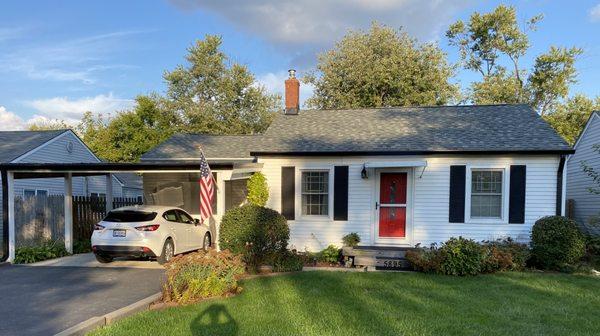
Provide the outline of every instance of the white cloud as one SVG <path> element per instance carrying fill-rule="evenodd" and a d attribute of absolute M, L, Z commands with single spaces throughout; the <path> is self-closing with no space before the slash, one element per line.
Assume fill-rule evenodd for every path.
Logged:
<path fill-rule="evenodd" d="M 595 22 L 600 21 L 600 3 L 590 9 L 589 14 L 590 19 Z"/>
<path fill-rule="evenodd" d="M 14 113 L 7 110 L 4 106 L 0 106 L 0 131 L 16 130 L 20 130 L 24 128 L 25 123 L 23 119 Z"/>
<path fill-rule="evenodd" d="M 265 87 L 266 90 L 271 93 L 277 93 L 284 97 L 284 83 L 288 76 L 288 71 L 280 71 L 272 74 L 272 72 L 264 74 L 257 76 L 257 82 Z M 306 100 L 312 96 L 314 88 L 312 85 L 301 83 L 300 88 L 300 101 L 301 107 Z M 298 74 L 296 75 L 300 76 L 303 74 Z"/>
<path fill-rule="evenodd" d="M 293 54 L 308 52 L 314 55 L 315 51 L 331 46 L 332 42 L 339 39 L 350 29 L 367 29 L 373 20 L 395 27 L 403 26 L 413 36 L 425 40 L 437 39 L 439 34 L 453 19 L 454 14 L 475 1 L 471 0 L 434 0 L 430 1 L 414 0 L 332 0 L 328 1 L 306 0 L 262 0 L 241 2 L 234 0 L 170 0 L 176 5 L 184 10 L 200 9 L 215 13 L 241 29 L 257 35 Z"/>
<path fill-rule="evenodd" d="M 96 82 L 95 74 L 101 71 L 118 68 L 128 68 L 132 66 L 117 64 L 111 64 L 111 55 L 114 51 L 123 49 L 124 39 L 144 32 L 142 31 L 121 31 L 52 43 L 27 45 L 15 44 L 7 53 L 0 53 L 0 72 L 11 72 L 23 74 L 31 79 L 40 80 L 63 81 L 74 81 L 86 84 L 92 84 Z M 0 42 L 2 39 L 2 30 L 0 30 Z"/>
<path fill-rule="evenodd" d="M 111 93 L 107 95 L 102 94 L 92 97 L 86 97 L 78 99 L 71 99 L 67 97 L 58 97 L 28 101 L 25 104 L 37 110 L 38 114 L 33 117 L 39 120 L 50 120 L 54 119 L 63 120 L 68 124 L 75 125 L 80 121 L 82 116 L 86 111 L 90 111 L 94 113 L 108 114 L 127 109 L 132 107 L 134 103 L 133 100 L 120 98 L 115 96 Z"/>

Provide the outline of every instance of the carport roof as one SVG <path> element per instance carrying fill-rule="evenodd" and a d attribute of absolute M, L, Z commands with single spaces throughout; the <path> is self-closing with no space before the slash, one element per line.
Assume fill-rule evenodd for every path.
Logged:
<path fill-rule="evenodd" d="M 16 178 L 32 178 L 32 175 L 49 177 L 51 175 L 59 175 L 67 173 L 71 173 L 75 176 L 97 175 L 120 172 L 163 172 L 192 171 L 199 170 L 200 161 L 163 161 L 161 162 L 118 163 L 103 162 L 91 163 L 87 162 L 81 163 L 4 163 L 0 164 L 0 170 L 14 172 Z M 210 169 L 217 170 L 252 169 L 258 168 L 261 164 L 244 161 L 240 162 L 230 160 L 228 161 L 210 161 Z"/>

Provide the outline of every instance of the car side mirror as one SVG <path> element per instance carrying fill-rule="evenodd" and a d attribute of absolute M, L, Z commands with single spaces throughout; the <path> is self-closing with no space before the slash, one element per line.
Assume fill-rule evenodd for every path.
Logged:
<path fill-rule="evenodd" d="M 195 225 L 200 225 L 200 220 L 196 218 L 194 220 Z"/>

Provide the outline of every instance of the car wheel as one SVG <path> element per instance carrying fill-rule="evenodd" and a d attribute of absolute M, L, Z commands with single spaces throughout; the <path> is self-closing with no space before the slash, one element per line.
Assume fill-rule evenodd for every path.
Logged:
<path fill-rule="evenodd" d="M 207 232 L 204 237 L 203 242 L 203 250 L 206 251 L 211 247 L 211 237 L 209 233 Z"/>
<path fill-rule="evenodd" d="M 113 259 L 112 257 L 104 256 L 96 254 L 95 256 L 97 261 L 101 263 L 109 263 L 113 261 Z"/>
<path fill-rule="evenodd" d="M 166 263 L 172 259 L 174 255 L 174 246 L 173 242 L 170 238 L 166 240 L 162 250 L 162 254 L 157 258 L 158 263 L 162 265 Z"/>

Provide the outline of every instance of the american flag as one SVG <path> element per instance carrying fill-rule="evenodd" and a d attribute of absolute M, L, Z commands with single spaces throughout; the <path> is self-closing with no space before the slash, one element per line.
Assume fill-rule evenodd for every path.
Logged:
<path fill-rule="evenodd" d="M 202 150 L 200 150 L 200 172 L 201 174 L 199 183 L 200 185 L 200 212 L 201 222 L 211 217 L 213 213 L 212 208 L 212 204 L 214 192 L 214 180 L 209 166 Z"/>

